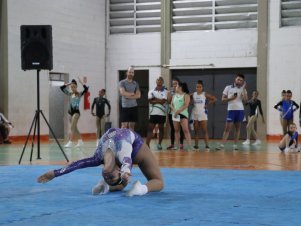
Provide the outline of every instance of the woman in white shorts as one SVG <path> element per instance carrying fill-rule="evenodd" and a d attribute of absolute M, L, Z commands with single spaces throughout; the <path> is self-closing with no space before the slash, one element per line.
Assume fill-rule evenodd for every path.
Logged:
<path fill-rule="evenodd" d="M 210 151 L 209 145 L 209 141 L 208 130 L 207 126 L 208 116 L 207 105 L 216 102 L 217 98 L 214 96 L 203 91 L 203 81 L 199 80 L 196 85 L 196 92 L 195 92 L 191 95 L 192 99 L 193 107 L 191 115 L 191 119 L 193 120 L 195 135 L 195 144 L 194 149 L 199 149 L 198 143 L 199 139 L 199 134 L 200 130 L 202 130 L 204 134 L 205 142 L 205 146 L 206 150 Z"/>

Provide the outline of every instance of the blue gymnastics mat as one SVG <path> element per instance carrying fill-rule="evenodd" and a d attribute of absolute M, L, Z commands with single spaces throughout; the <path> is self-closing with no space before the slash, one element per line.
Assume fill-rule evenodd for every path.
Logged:
<path fill-rule="evenodd" d="M 55 179 L 45 184 L 36 184 L 36 178 L 47 170 L 58 168 L 54 166 L 1 166 L 0 171 L 0 225 L 44 225 L 54 225 L 59 226 L 79 225 L 83 226 L 106 225 L 138 226 L 149 225 L 153 226 L 162 225 L 184 226 L 189 225 L 223 226 L 238 225 L 247 226 L 251 225 L 276 226 L 301 226 L 301 172 L 295 171 L 252 171 L 230 170 L 182 169 L 161 169 L 166 183 L 162 192 L 148 194 L 140 197 L 126 197 L 125 192 L 132 184 L 122 192 L 111 193 L 101 196 L 91 196 L 91 188 L 99 181 L 100 168 L 86 168 Z M 138 180 L 146 181 L 138 168 L 134 168 L 132 181 Z"/>

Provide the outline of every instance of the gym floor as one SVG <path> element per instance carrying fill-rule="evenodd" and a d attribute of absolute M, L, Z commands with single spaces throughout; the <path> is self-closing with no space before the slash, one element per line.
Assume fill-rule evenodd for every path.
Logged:
<path fill-rule="evenodd" d="M 43 225 L 60 226 L 81 225 L 96 226 L 100 225 L 149 226 L 159 225 L 190 226 L 198 225 L 211 226 L 256 226 L 260 225 L 271 226 L 299 226 L 301 221 L 301 188 L 300 181 L 301 153 L 281 153 L 277 147 L 277 142 L 264 143 L 259 146 L 239 146 L 240 150 L 234 152 L 230 141 L 224 151 L 155 151 L 156 144 L 153 140 L 151 147 L 160 164 L 165 184 L 164 189 L 158 193 L 150 193 L 141 197 L 126 197 L 125 192 L 131 187 L 132 183 L 123 191 L 111 193 L 101 196 L 95 196 L 91 195 L 91 189 L 100 179 L 100 168 L 88 168 L 76 171 L 45 184 L 40 184 L 35 181 L 37 177 L 48 170 L 58 168 L 68 163 L 56 142 L 42 142 L 40 149 L 40 159 L 37 159 L 38 154 L 36 142 L 33 149 L 32 161 L 30 161 L 31 143 L 26 146 L 20 165 L 18 164 L 24 146 L 23 142 L 14 142 L 9 145 L 0 145 L 0 171 L 0 225 Z M 94 154 L 96 140 L 86 140 L 83 148 L 77 148 L 63 149 L 70 162 Z M 145 178 L 137 167 L 133 167 L 132 181 L 139 180 L 145 184 Z M 164 139 L 163 148 L 169 145 L 168 141 Z M 211 142 L 212 149 L 216 146 L 217 142 Z"/>
<path fill-rule="evenodd" d="M 239 145 L 239 151 L 232 151 L 232 142 L 230 141 L 225 145 L 225 150 L 217 151 L 213 148 L 217 146 L 217 141 L 210 141 L 211 151 L 205 151 L 203 146 L 200 147 L 201 151 L 187 151 L 183 150 L 175 151 L 166 150 L 166 147 L 169 145 L 168 140 L 164 140 L 162 146 L 164 150 L 158 151 L 154 139 L 151 143 L 151 148 L 154 154 L 157 158 L 161 167 L 178 168 L 195 168 L 218 169 L 231 169 L 254 170 L 301 170 L 301 153 L 281 153 L 277 146 L 279 142 L 264 142 L 260 145 L 256 146 L 252 145 Z M 40 150 L 40 159 L 38 159 L 37 146 L 36 141 L 33 148 L 30 140 L 25 148 L 21 163 L 23 165 L 31 164 L 46 165 L 63 165 L 67 163 L 63 154 L 56 142 L 52 141 L 46 142 L 41 141 Z M 0 165 L 18 165 L 25 142 L 18 141 L 8 145 L 0 144 Z M 96 141 L 92 139 L 86 140 L 83 148 L 63 148 L 64 143 L 60 141 L 63 150 L 70 161 L 72 161 L 92 155 L 95 151 Z M 30 163 L 30 151 L 33 150 L 32 160 Z"/>

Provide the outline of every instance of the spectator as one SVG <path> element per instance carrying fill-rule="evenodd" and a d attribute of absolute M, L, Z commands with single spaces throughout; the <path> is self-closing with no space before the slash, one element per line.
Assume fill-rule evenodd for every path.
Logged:
<path fill-rule="evenodd" d="M 78 79 L 79 81 L 82 85 L 84 89 L 83 91 L 79 92 L 77 90 L 77 83 L 75 79 L 72 79 L 71 83 L 66 84 L 60 87 L 63 92 L 70 97 L 70 103 L 68 112 L 70 116 L 69 119 L 70 122 L 69 139 L 68 143 L 64 147 L 69 148 L 73 146 L 72 140 L 77 137 L 78 141 L 76 147 L 80 147 L 84 144 L 81 138 L 80 132 L 79 131 L 77 127 L 78 121 L 80 117 L 80 112 L 79 108 L 80 104 L 80 101 L 83 95 L 88 91 L 88 87 L 82 81 L 79 77 Z M 67 90 L 69 86 L 71 90 Z"/>
<path fill-rule="evenodd" d="M 157 147 L 158 150 L 162 150 L 162 142 L 164 134 L 164 125 L 166 121 L 167 99 L 167 91 L 164 85 L 164 81 L 162 77 L 158 77 L 156 81 L 156 85 L 155 89 L 149 91 L 148 95 L 148 99 L 150 104 L 150 115 L 146 143 L 149 147 L 150 146 L 150 142 L 153 135 L 153 131 L 156 125 L 157 124 L 158 124 L 159 132 L 159 138 L 158 142 Z"/>
<path fill-rule="evenodd" d="M 219 150 L 224 149 L 224 145 L 226 142 L 229 136 L 230 131 L 232 130 L 234 124 L 235 129 L 234 140 L 233 150 L 238 150 L 237 143 L 239 139 L 240 135 L 241 122 L 243 121 L 244 117 L 244 108 L 243 101 L 246 102 L 248 101 L 245 78 L 243 74 L 237 74 L 235 79 L 234 84 L 226 86 L 223 92 L 222 99 L 222 101 L 228 103 L 227 114 L 225 129 L 223 134 L 222 143 L 215 149 Z"/>
<path fill-rule="evenodd" d="M 188 120 L 189 116 L 188 111 L 188 107 L 190 103 L 190 97 L 188 88 L 186 83 L 182 83 L 180 82 L 177 87 L 176 92 L 177 93 L 173 96 L 171 104 L 171 108 L 173 113 L 173 122 L 175 130 L 175 141 L 179 146 L 180 138 L 180 128 L 182 127 L 185 137 L 189 146 L 188 145 L 188 150 L 192 150 L 191 141 L 191 137 L 188 124 Z M 172 149 L 177 150 L 176 146 Z"/>
<path fill-rule="evenodd" d="M 208 114 L 207 105 L 216 102 L 216 97 L 204 91 L 203 86 L 203 81 L 199 80 L 196 85 L 196 92 L 193 93 L 191 97 L 192 97 L 193 107 L 192 111 L 191 118 L 193 121 L 194 128 L 195 134 L 195 144 L 194 149 L 199 149 L 198 143 L 199 137 L 199 132 L 201 129 L 204 133 L 205 143 L 205 148 L 208 152 L 210 150 L 209 145 L 208 127 L 207 126 L 208 118 Z"/>
<path fill-rule="evenodd" d="M 173 111 L 172 113 L 171 107 L 169 107 L 168 110 L 168 119 L 170 127 L 170 138 L 171 144 L 166 148 L 169 150 L 174 148 L 175 134 L 175 130 L 172 117 L 173 115 Z M 171 87 L 169 92 L 168 93 L 168 97 L 167 101 L 169 105 L 170 106 L 171 104 L 172 98 L 176 92 L 176 89 L 178 85 L 179 81 L 179 79 L 175 78 L 172 81 L 172 87 Z M 184 148 L 183 144 L 184 140 L 184 133 L 182 128 L 180 128 L 180 149 L 182 149 Z"/>
<path fill-rule="evenodd" d="M 141 96 L 139 85 L 136 81 L 133 80 L 134 76 L 134 69 L 133 67 L 129 67 L 126 74 L 126 79 L 120 81 L 119 84 L 119 89 L 121 97 L 121 128 L 128 128 L 134 131 L 135 125 L 137 121 L 138 117 L 138 110 L 137 101 Z"/>
<path fill-rule="evenodd" d="M 250 111 L 248 119 L 248 123 L 246 127 L 247 129 L 247 138 L 245 142 L 242 143 L 245 145 L 249 145 L 250 143 L 251 136 L 252 134 L 255 140 L 256 141 L 252 144 L 254 145 L 258 145 L 262 143 L 261 142 L 258 138 L 254 126 L 257 120 L 258 116 L 258 109 L 262 119 L 263 124 L 265 122 L 261 105 L 261 101 L 258 99 L 258 95 L 259 95 L 258 91 L 253 91 L 252 96 L 252 98 L 248 101 L 246 105 L 249 105 L 250 109 Z"/>
<path fill-rule="evenodd" d="M 12 127 L 13 129 L 13 126 L 11 122 L 7 119 L 6 118 L 3 113 L 0 112 L 0 135 L 2 139 L 0 139 L 0 142 L 6 144 L 11 144 L 11 141 L 9 139 L 9 134 Z"/>
<path fill-rule="evenodd" d="M 279 144 L 279 149 L 284 152 L 299 152 L 298 147 L 298 136 L 297 127 L 295 123 L 291 123 L 289 126 L 289 130 L 282 139 Z"/>
<path fill-rule="evenodd" d="M 111 110 L 111 106 L 108 100 L 104 97 L 106 93 L 106 91 L 105 89 L 101 89 L 99 92 L 99 96 L 95 98 L 94 98 L 91 109 L 91 114 L 94 116 L 96 116 L 96 123 L 97 131 L 96 135 L 97 137 L 97 141 L 98 143 L 98 139 L 104 134 L 105 130 L 105 106 L 106 104 L 109 110 L 108 114 L 106 116 L 108 117 L 110 114 Z M 96 105 L 96 115 L 94 112 L 94 108 Z"/>
<path fill-rule="evenodd" d="M 291 90 L 288 90 L 287 89 L 285 98 L 274 106 L 274 108 L 280 111 L 281 111 L 282 122 L 282 126 L 283 134 L 284 136 L 286 134 L 288 130 L 288 126 L 294 122 L 293 118 L 294 116 L 294 110 L 295 112 L 298 108 L 299 110 L 299 106 L 295 101 L 291 100 L 292 96 L 292 94 Z"/>

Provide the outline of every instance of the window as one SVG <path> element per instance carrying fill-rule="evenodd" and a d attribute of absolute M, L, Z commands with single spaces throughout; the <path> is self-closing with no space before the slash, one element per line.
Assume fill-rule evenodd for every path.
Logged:
<path fill-rule="evenodd" d="M 153 32 L 160 32 L 161 22 L 161 0 L 110 0 L 109 9 L 109 22 L 110 34 L 130 33 L 134 34 L 138 33 Z"/>
<path fill-rule="evenodd" d="M 301 0 L 281 0 L 281 26 L 301 26 Z"/>
<path fill-rule="evenodd" d="M 257 6 L 258 8 L 257 0 L 173 0 L 172 13 L 172 24 L 174 32 L 175 31 L 202 30 L 208 30 L 252 28 L 257 28 Z"/>

